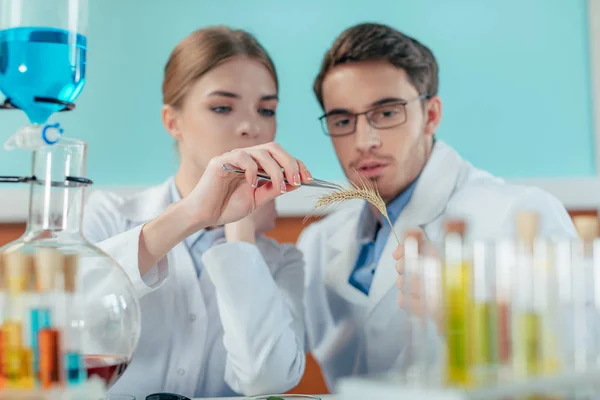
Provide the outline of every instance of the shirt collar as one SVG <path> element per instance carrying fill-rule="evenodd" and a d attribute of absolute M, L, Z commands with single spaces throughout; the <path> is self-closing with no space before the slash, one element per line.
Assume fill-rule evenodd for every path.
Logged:
<path fill-rule="evenodd" d="M 369 203 L 366 203 L 361 213 L 361 229 L 359 230 L 358 237 L 360 242 L 370 241 L 374 240 L 374 236 L 376 232 L 376 227 L 379 220 L 379 216 L 375 214 Z M 404 209 L 409 203 L 415 188 L 418 178 L 413 181 L 413 182 L 386 206 L 387 212 L 392 225 L 394 224 Z"/>
<path fill-rule="evenodd" d="M 417 179 L 415 179 L 408 187 L 387 205 L 387 209 L 388 215 L 393 225 L 397 219 L 400 215 L 404 208 L 406 207 L 410 200 L 414 191 L 416 185 Z"/>

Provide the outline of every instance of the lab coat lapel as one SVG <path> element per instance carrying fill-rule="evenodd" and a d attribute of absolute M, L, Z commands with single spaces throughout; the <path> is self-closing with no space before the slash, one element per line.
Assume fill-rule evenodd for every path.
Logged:
<path fill-rule="evenodd" d="M 160 215 L 171 203 L 171 186 L 172 178 L 157 186 L 152 187 L 136 194 L 126 199 L 120 207 L 120 211 L 123 216 L 134 223 L 144 223 Z"/>
<path fill-rule="evenodd" d="M 441 141 L 437 141 L 430 157 L 418 180 L 413 194 L 409 203 L 394 224 L 394 229 L 402 242 L 404 233 L 407 229 L 422 228 L 442 214 L 453 192 L 459 178 L 461 167 L 464 162 L 453 149 Z M 369 295 L 370 309 L 374 308 L 395 284 L 397 276 L 393 254 L 397 244 L 394 234 L 389 235 L 374 276 Z"/>
<path fill-rule="evenodd" d="M 191 304 L 200 304 L 197 310 L 201 313 L 195 317 L 202 319 L 206 318 L 206 308 L 203 297 L 201 294 L 199 282 L 196 270 L 190 253 L 185 243 L 181 242 L 172 249 L 174 264 L 178 266 L 172 273 L 177 274 L 177 279 L 178 285 L 177 289 L 187 294 L 187 304 L 178 304 L 177 312 L 188 312 Z"/>
<path fill-rule="evenodd" d="M 330 237 L 327 242 L 328 254 L 331 258 L 325 267 L 325 281 L 331 287 L 341 296 L 351 303 L 362 305 L 368 305 L 368 297 L 349 283 L 349 278 L 354 268 L 360 249 L 360 245 L 357 233 L 360 220 L 361 209 L 357 207 L 353 215 L 337 228 L 335 234 Z"/>

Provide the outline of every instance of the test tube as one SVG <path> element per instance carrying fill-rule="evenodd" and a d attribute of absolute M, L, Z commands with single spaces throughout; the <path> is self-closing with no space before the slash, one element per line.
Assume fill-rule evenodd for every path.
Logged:
<path fill-rule="evenodd" d="M 573 367 L 578 371 L 585 371 L 595 364 L 596 354 L 595 344 L 598 326 L 593 306 L 587 306 L 595 303 L 594 283 L 598 278 L 594 269 L 594 246 L 598 233 L 598 221 L 596 217 L 590 216 L 579 216 L 574 218 L 574 224 L 580 239 L 577 243 L 577 251 L 574 255 L 577 259 L 572 266 L 573 322 Z"/>
<path fill-rule="evenodd" d="M 22 295 L 24 306 L 22 318 L 22 348 L 21 355 L 22 359 L 21 366 L 21 380 L 20 387 L 25 388 L 34 388 L 36 384 L 36 376 L 34 370 L 34 350 L 32 346 L 33 341 L 32 334 L 32 320 L 26 315 L 30 314 L 30 310 L 35 307 L 36 303 L 35 282 L 35 277 L 36 273 L 34 265 L 34 258 L 28 254 L 25 272 L 25 289 Z"/>
<path fill-rule="evenodd" d="M 4 315 L 6 299 L 6 280 L 4 270 L 4 253 L 0 251 L 0 325 L 4 319 Z"/>
<path fill-rule="evenodd" d="M 496 341 L 497 377 L 500 381 L 505 381 L 509 379 L 511 371 L 512 338 L 511 307 L 512 285 L 512 277 L 515 272 L 516 260 L 516 248 L 514 240 L 501 239 L 496 242 L 495 251 L 495 276 L 496 326 Z"/>
<path fill-rule="evenodd" d="M 30 356 L 30 349 L 23 347 L 23 323 L 27 309 L 27 299 L 24 293 L 27 287 L 27 278 L 31 269 L 31 258 L 20 251 L 5 254 L 4 265 L 7 293 L 6 304 L 2 329 L 3 346 L 2 361 L 6 387 L 13 388 L 28 388 L 33 381 L 33 371 L 32 360 Z"/>
<path fill-rule="evenodd" d="M 446 358 L 445 349 L 440 349 L 440 340 L 445 333 L 441 331 L 445 325 L 444 314 L 442 311 L 442 298 L 443 294 L 442 283 L 442 266 L 439 257 L 432 248 L 427 248 L 421 253 L 422 261 L 422 275 L 424 308 L 426 311 L 423 321 L 427 332 L 431 332 L 435 339 L 430 342 L 433 347 L 427 346 L 422 353 L 425 370 L 424 371 L 427 386 L 440 386 L 443 382 L 443 378 L 445 374 Z"/>
<path fill-rule="evenodd" d="M 516 222 L 517 240 L 517 266 L 514 277 L 514 294 L 512 330 L 512 345 L 513 372 L 516 377 L 521 378 L 536 374 L 540 371 L 540 362 L 541 358 L 539 338 L 541 331 L 540 315 L 535 306 L 533 285 L 534 287 L 534 280 L 533 249 L 538 227 L 538 216 L 534 213 L 518 213 Z"/>
<path fill-rule="evenodd" d="M 592 342 L 594 350 L 594 368 L 600 368 L 600 334 L 597 333 L 600 331 L 600 239 L 596 238 L 593 242 L 593 260 L 592 267 L 593 271 L 591 275 L 593 299 L 593 306 L 591 311 L 590 309 L 590 317 L 593 322 L 593 331 L 594 333 Z"/>
<path fill-rule="evenodd" d="M 4 273 L 4 254 L 0 251 L 0 328 L 3 324 L 4 320 L 4 315 L 6 299 L 6 281 Z M 4 388 L 6 383 L 5 381 L 3 367 L 4 342 L 3 340 L 2 329 L 0 329 L 0 389 Z"/>
<path fill-rule="evenodd" d="M 55 248 L 39 248 L 36 253 L 36 286 L 39 302 L 37 308 L 31 310 L 32 322 L 32 336 L 35 336 L 35 347 L 37 374 L 41 387 L 47 389 L 60 385 L 61 381 L 60 348 L 60 333 L 53 321 L 52 313 L 57 301 L 54 291 L 56 274 L 62 267 L 63 259 L 62 254 Z"/>
<path fill-rule="evenodd" d="M 64 369 L 67 385 L 77 385 L 86 381 L 87 377 L 87 371 L 82 353 L 82 326 L 83 316 L 80 309 L 81 303 L 77 297 L 76 290 L 76 282 L 79 259 L 77 255 L 73 254 L 65 255 L 63 267 L 64 311 L 65 309 L 64 332 L 64 341 L 63 341 L 65 352 Z"/>
<path fill-rule="evenodd" d="M 466 228 L 466 222 L 457 218 L 446 222 L 444 248 L 444 283 L 445 315 L 447 346 L 447 366 L 446 371 L 447 383 L 452 386 L 468 387 L 472 385 L 471 369 L 472 363 L 471 347 L 472 343 L 469 313 L 472 308 L 471 269 L 470 261 L 464 251 Z"/>
<path fill-rule="evenodd" d="M 407 381 L 410 383 L 417 383 L 422 382 L 424 371 L 424 366 L 423 353 L 427 344 L 426 331 L 423 314 L 424 310 L 421 303 L 411 301 L 416 291 L 420 292 L 421 288 L 414 287 L 414 285 L 422 285 L 421 268 L 421 261 L 420 250 L 423 240 L 422 232 L 418 230 L 409 230 L 405 232 L 404 249 L 404 286 L 403 290 L 406 301 L 405 308 L 409 311 L 410 329 L 410 345 L 409 352 L 410 358 L 408 362 L 407 375 Z M 419 292 L 417 295 L 422 298 L 422 296 Z"/>
<path fill-rule="evenodd" d="M 492 287 L 490 259 L 492 251 L 491 247 L 483 241 L 479 240 L 473 243 L 473 275 L 472 286 L 473 292 L 472 313 L 471 318 L 473 326 L 472 338 L 473 354 L 473 379 L 476 385 L 482 385 L 490 383 L 492 378 L 493 365 L 495 360 L 495 354 L 494 345 L 496 341 L 496 333 L 494 305 L 492 301 Z"/>
<path fill-rule="evenodd" d="M 39 379 L 39 345 L 38 341 L 39 335 L 39 331 L 50 327 L 50 303 L 49 292 L 52 288 L 51 282 L 53 264 L 49 265 L 45 262 L 46 254 L 51 249 L 38 249 L 35 255 L 35 295 L 32 302 L 30 310 L 31 342 L 31 346 L 33 351 L 34 371 L 36 378 Z"/>
<path fill-rule="evenodd" d="M 541 238 L 535 240 L 534 249 L 534 295 L 535 307 L 541 316 L 540 349 L 541 363 L 539 372 L 544 375 L 550 375 L 555 374 L 559 371 L 558 330 L 560 328 L 557 317 L 559 307 L 559 303 L 555 294 L 557 291 L 557 284 L 555 266 L 551 261 L 553 257 L 552 248 L 549 241 Z"/>
<path fill-rule="evenodd" d="M 558 300 L 558 307 L 559 329 L 557 333 L 559 341 L 559 347 L 561 363 L 564 367 L 570 369 L 574 368 L 573 351 L 573 331 L 572 322 L 573 313 L 572 282 L 573 280 L 571 275 L 573 271 L 572 264 L 575 259 L 575 255 L 577 246 L 569 240 L 558 240 L 554 245 L 554 262 L 558 283 L 556 292 L 556 296 Z"/>

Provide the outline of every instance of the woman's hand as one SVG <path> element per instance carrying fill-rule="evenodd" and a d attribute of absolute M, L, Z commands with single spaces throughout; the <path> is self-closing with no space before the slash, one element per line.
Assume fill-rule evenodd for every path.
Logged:
<path fill-rule="evenodd" d="M 295 189 L 303 183 L 312 182 L 312 177 L 304 164 L 287 153 L 279 144 L 272 142 L 266 144 L 235 150 L 214 158 L 210 162 L 198 184 L 187 197 L 183 200 L 192 220 L 201 229 L 205 226 L 217 226 L 237 221 L 247 216 L 260 206 L 287 192 Z M 271 178 L 271 182 L 263 182 L 259 185 L 257 175 L 259 169 L 264 170 Z M 245 171 L 245 175 L 228 172 L 221 168 L 225 163 Z M 283 176 L 292 184 L 287 186 Z"/>
<path fill-rule="evenodd" d="M 214 158 L 210 161 L 199 182 L 189 195 L 171 205 L 159 216 L 143 226 L 140 236 L 138 254 L 138 265 L 141 275 L 145 274 L 177 244 L 193 233 L 211 226 L 220 226 L 243 219 L 259 207 L 272 201 L 279 196 L 313 180 L 304 163 L 289 155 L 279 144 L 271 142 L 266 144 L 235 150 Z M 271 177 L 271 182 L 258 182 L 257 174 L 260 168 Z M 222 168 L 225 163 L 245 171 L 244 175 L 228 172 Z M 283 176 L 292 184 L 287 186 Z M 248 227 L 244 226 L 244 232 L 248 232 Z M 244 235 L 245 241 L 250 236 Z M 249 223 L 247 219 L 242 224 Z"/>

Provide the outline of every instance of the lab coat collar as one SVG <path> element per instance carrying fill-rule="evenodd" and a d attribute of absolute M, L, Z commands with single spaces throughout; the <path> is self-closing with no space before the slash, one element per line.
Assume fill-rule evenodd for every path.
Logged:
<path fill-rule="evenodd" d="M 459 179 L 461 169 L 466 163 L 451 147 L 438 139 L 433 148 L 432 153 L 421 174 L 410 201 L 394 224 L 394 228 L 401 240 L 406 229 L 423 227 L 434 220 L 442 214 L 454 190 Z M 359 208 L 355 213 L 336 229 L 336 233 L 328 239 L 328 246 L 334 254 L 328 266 L 326 275 L 329 284 L 337 289 L 338 293 L 350 301 L 361 304 L 368 303 L 373 307 L 377 304 L 395 283 L 397 276 L 394 260 L 392 254 L 397 245 L 395 237 L 392 233 L 387 241 L 376 271 L 368 297 L 356 289 L 348 282 L 358 254 L 359 246 L 357 239 L 357 233 L 361 223 Z"/>
<path fill-rule="evenodd" d="M 403 234 L 404 229 L 425 225 L 433 221 L 443 213 L 450 198 L 459 180 L 461 169 L 467 164 L 456 151 L 442 141 L 437 140 L 433 148 L 432 153 L 423 170 L 415 188 L 412 198 L 397 221 L 403 220 L 412 224 L 409 226 L 399 226 L 402 230 L 398 234 Z"/>
<path fill-rule="evenodd" d="M 171 203 L 171 193 L 170 191 L 172 178 L 169 178 L 168 180 L 159 185 L 151 187 L 130 197 L 124 201 L 120 208 L 121 214 L 131 221 L 140 223 L 148 221 L 159 216 Z"/>

